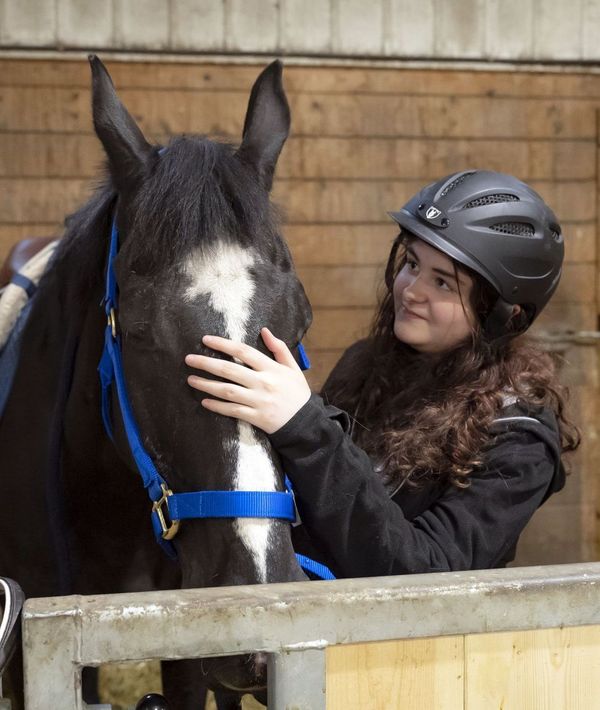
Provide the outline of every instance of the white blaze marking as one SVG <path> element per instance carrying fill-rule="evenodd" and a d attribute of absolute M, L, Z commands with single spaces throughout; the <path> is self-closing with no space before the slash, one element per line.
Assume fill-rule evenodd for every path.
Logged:
<path fill-rule="evenodd" d="M 224 316 L 226 329 L 229 339 L 242 342 L 246 333 L 245 327 L 249 312 L 249 307 L 254 291 L 254 283 L 249 273 L 249 268 L 256 262 L 252 249 L 244 249 L 237 245 L 218 242 L 212 250 L 198 250 L 192 254 L 184 266 L 184 271 L 192 280 L 192 285 L 186 289 L 185 296 L 189 301 L 202 294 L 209 294 L 212 307 Z"/>
<path fill-rule="evenodd" d="M 235 488 L 239 490 L 275 491 L 275 473 L 271 460 L 257 439 L 251 425 L 244 422 L 238 422 L 238 430 L 239 434 L 237 472 L 235 483 Z M 250 518 L 238 518 L 235 522 L 235 528 L 238 534 L 252 555 L 259 573 L 259 579 L 262 583 L 267 581 L 267 554 L 271 524 L 270 519 Z"/>
<path fill-rule="evenodd" d="M 246 324 L 255 286 L 248 269 L 255 263 L 256 254 L 250 249 L 244 249 L 238 245 L 218 242 L 212 250 L 196 250 L 184 265 L 184 272 L 193 282 L 185 291 L 185 299 L 192 300 L 202 294 L 209 294 L 212 307 L 224 317 L 227 336 L 232 340 L 243 342 L 246 335 Z M 237 465 L 234 488 L 238 490 L 275 491 L 276 474 L 272 462 L 265 449 L 258 440 L 252 427 L 244 422 L 238 422 Z M 267 555 L 271 523 L 270 519 L 238 518 L 234 524 L 234 528 L 251 555 L 257 567 L 259 581 L 267 582 Z"/>

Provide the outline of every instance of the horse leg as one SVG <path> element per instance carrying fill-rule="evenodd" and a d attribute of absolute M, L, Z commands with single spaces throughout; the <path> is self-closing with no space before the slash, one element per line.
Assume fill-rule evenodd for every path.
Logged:
<path fill-rule="evenodd" d="M 216 690 L 214 693 L 217 710 L 241 710 L 242 706 L 241 699 L 241 695 L 238 693 L 234 693 L 223 690 Z"/>
<path fill-rule="evenodd" d="M 177 661 L 162 661 L 163 694 L 171 707 L 177 710 L 204 710 L 206 702 L 207 690 L 204 680 L 199 660 L 188 659 Z"/>
<path fill-rule="evenodd" d="M 98 684 L 99 676 L 98 667 L 84 667 L 82 670 L 82 695 L 83 699 L 86 704 L 99 704 L 100 702 Z"/>

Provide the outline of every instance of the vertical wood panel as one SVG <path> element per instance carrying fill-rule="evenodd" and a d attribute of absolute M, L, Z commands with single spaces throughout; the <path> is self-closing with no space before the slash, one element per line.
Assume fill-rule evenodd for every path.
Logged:
<path fill-rule="evenodd" d="M 463 710 L 463 671 L 464 667 L 463 636 L 429 639 L 418 639 L 333 647 L 327 648 L 327 710 Z"/>
<path fill-rule="evenodd" d="M 600 626 L 490 634 L 465 636 L 466 681 L 465 690 L 465 710 L 488 710 L 493 707 L 508 710 L 597 710 L 600 706 Z"/>

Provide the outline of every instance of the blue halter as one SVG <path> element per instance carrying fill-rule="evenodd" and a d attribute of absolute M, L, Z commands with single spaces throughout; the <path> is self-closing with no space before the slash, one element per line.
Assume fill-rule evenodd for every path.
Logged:
<path fill-rule="evenodd" d="M 103 302 L 107 318 L 104 347 L 98 369 L 101 382 L 101 404 L 103 424 L 108 435 L 113 439 L 110 405 L 111 386 L 115 384 L 124 427 L 132 455 L 152 503 L 151 520 L 156 539 L 169 557 L 176 558 L 176 552 L 171 540 L 176 534 L 181 520 L 204 518 L 266 518 L 286 520 L 292 522 L 298 519 L 293 493 L 286 478 L 286 492 L 260 491 L 202 491 L 174 494 L 157 470 L 142 443 L 128 396 L 122 363 L 120 337 L 117 332 L 118 289 L 114 269 L 114 260 L 118 252 L 119 238 L 115 217 L 112 224 L 106 276 L 106 286 Z M 323 578 L 334 578 L 327 568 L 301 555 L 296 555 L 302 567 Z M 309 366 L 309 362 L 301 343 L 298 348 L 301 365 L 306 370 Z"/>

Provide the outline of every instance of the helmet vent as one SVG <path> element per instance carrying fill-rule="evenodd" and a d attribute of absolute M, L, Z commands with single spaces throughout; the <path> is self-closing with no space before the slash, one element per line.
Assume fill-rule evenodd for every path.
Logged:
<path fill-rule="evenodd" d="M 507 222 L 491 225 L 489 228 L 495 231 L 520 237 L 533 238 L 535 235 L 535 230 L 532 224 L 517 222 Z"/>
<path fill-rule="evenodd" d="M 518 197 L 512 194 L 493 194 L 478 198 L 464 205 L 463 209 L 473 208 L 498 203 L 519 201 Z"/>
<path fill-rule="evenodd" d="M 460 185 L 464 180 L 473 175 L 473 172 L 469 172 L 463 174 L 459 176 L 445 187 L 441 193 L 439 198 L 446 196 L 450 192 Z"/>

